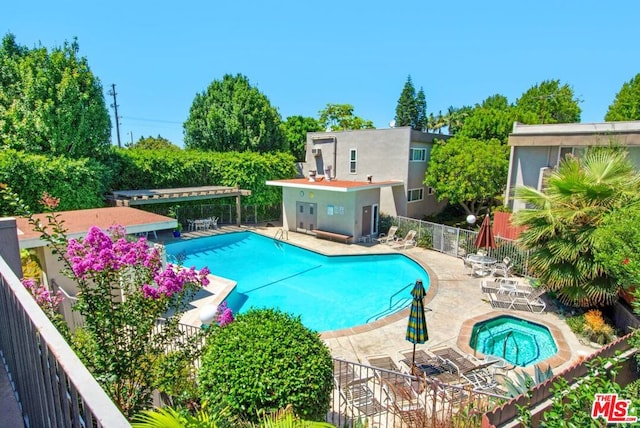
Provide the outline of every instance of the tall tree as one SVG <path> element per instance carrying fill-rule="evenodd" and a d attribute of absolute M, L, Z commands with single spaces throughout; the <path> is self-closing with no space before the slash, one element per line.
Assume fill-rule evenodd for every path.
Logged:
<path fill-rule="evenodd" d="M 608 215 L 625 206 L 637 203 L 640 193 L 640 176 L 635 170 L 625 151 L 612 148 L 595 148 L 587 151 L 583 158 L 566 157 L 547 179 L 543 191 L 527 187 L 516 187 L 515 198 L 525 201 L 530 208 L 518 211 L 514 217 L 514 224 L 528 227 L 520 234 L 519 243 L 530 250 L 530 266 L 534 274 L 546 288 L 556 292 L 561 301 L 573 305 L 586 307 L 613 303 L 617 298 L 620 285 L 614 276 L 610 275 L 604 265 L 594 255 L 597 239 L 596 231 L 605 224 Z"/>
<path fill-rule="evenodd" d="M 281 127 L 287 141 L 290 153 L 294 156 L 296 160 L 302 162 L 305 160 L 306 146 L 306 137 L 308 132 L 313 132 L 322 131 L 323 129 L 320 123 L 315 119 L 311 117 L 295 116 L 290 116 L 282 123 Z"/>
<path fill-rule="evenodd" d="M 559 80 L 547 80 L 535 85 L 526 91 L 516 102 L 517 109 L 520 110 L 520 120 L 528 124 L 574 123 L 580 121 L 581 108 L 579 106 L 580 100 L 575 97 L 573 90 L 568 84 L 561 85 Z"/>
<path fill-rule="evenodd" d="M 507 144 L 508 136 L 512 129 L 513 123 L 516 119 L 516 112 L 513 107 L 509 104 L 507 98 L 500 94 L 495 94 L 485 99 L 481 104 L 476 104 L 475 107 L 466 111 L 463 124 L 457 133 L 458 135 L 487 141 L 496 138 L 504 144 Z"/>
<path fill-rule="evenodd" d="M 136 143 L 127 145 L 128 148 L 134 149 L 157 150 L 169 149 L 174 150 L 180 150 L 180 147 L 172 143 L 168 140 L 159 135 L 156 137 L 141 137 Z"/>
<path fill-rule="evenodd" d="M 410 126 L 414 129 L 419 130 L 424 130 L 427 126 L 426 101 L 424 92 L 422 87 L 417 95 L 410 75 L 408 77 L 397 103 L 395 116 L 396 126 Z"/>
<path fill-rule="evenodd" d="M 79 47 L 76 40 L 50 51 L 43 47 L 29 49 L 17 45 L 14 35 L 8 34 L 3 39 L 0 53 L 0 146 L 42 154 L 62 155 L 76 158 L 83 157 L 98 157 L 109 149 L 110 141 L 110 120 L 101 84 L 91 71 L 86 58 L 78 56 Z"/>
<path fill-rule="evenodd" d="M 605 116 L 605 121 L 625 121 L 640 120 L 640 72 L 628 82 L 625 82 L 620 90 L 617 94 L 613 102 L 610 106 Z"/>
<path fill-rule="evenodd" d="M 466 213 L 477 215 L 484 209 L 491 205 L 493 199 L 504 191 L 508 169 L 508 147 L 495 139 L 487 141 L 478 140 L 460 136 L 456 136 L 446 141 L 436 143 L 433 147 L 429 164 L 424 183 L 434 188 L 438 200 L 448 199 L 449 203 L 461 205 Z"/>
<path fill-rule="evenodd" d="M 354 108 L 351 104 L 328 104 L 323 110 L 319 111 L 319 122 L 324 129 L 332 130 L 334 131 L 343 130 L 374 129 L 372 121 L 363 119 L 353 114 Z"/>
<path fill-rule="evenodd" d="M 204 92 L 197 94 L 191 106 L 189 116 L 184 124 L 185 140 L 185 148 L 215 151 L 246 151 L 267 152 L 284 150 L 287 145 L 280 126 L 281 117 L 276 108 L 272 107 L 268 98 L 256 88 L 252 87 L 247 77 L 240 74 L 234 76 L 227 74 L 220 80 L 214 80 Z"/>

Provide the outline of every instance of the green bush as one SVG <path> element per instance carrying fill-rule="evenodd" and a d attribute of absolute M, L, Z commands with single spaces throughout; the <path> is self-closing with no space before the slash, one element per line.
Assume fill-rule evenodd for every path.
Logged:
<path fill-rule="evenodd" d="M 573 316 L 566 319 L 567 324 L 571 330 L 573 332 L 578 335 L 582 334 L 584 329 L 585 323 L 584 315 L 580 313 L 580 315 Z"/>
<path fill-rule="evenodd" d="M 309 420 L 324 420 L 328 411 L 332 384 L 333 363 L 328 349 L 316 333 L 303 326 L 299 318 L 273 309 L 252 309 L 246 313 L 238 315 L 234 322 L 222 328 L 218 327 L 208 338 L 198 376 L 198 384 L 201 400 L 218 403 L 228 408 L 237 416 L 248 421 L 259 422 L 262 415 L 273 412 L 291 405 L 296 415 Z"/>
<path fill-rule="evenodd" d="M 60 199 L 59 210 L 68 210 L 92 208 L 103 206 L 103 197 L 109 177 L 108 169 L 94 159 L 71 159 L 64 157 L 55 157 L 31 154 L 14 150 L 2 150 L 0 154 L 0 183 L 4 183 L 17 190 L 22 200 L 35 212 L 42 212 L 42 206 L 39 202 L 44 192 Z M 12 214 L 7 206 L 1 206 L 0 211 Z"/>

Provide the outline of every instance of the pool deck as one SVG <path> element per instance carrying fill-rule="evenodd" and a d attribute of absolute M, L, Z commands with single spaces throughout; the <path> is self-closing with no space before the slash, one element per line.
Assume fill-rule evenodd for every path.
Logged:
<path fill-rule="evenodd" d="M 398 250 L 384 244 L 345 244 L 319 239 L 313 236 L 289 231 L 287 242 L 328 255 L 345 254 L 376 254 L 401 252 L 419 262 L 429 273 L 431 281 L 425 302 L 428 309 L 426 313 L 429 335 L 429 341 L 415 348 L 426 350 L 450 346 L 469 353 L 474 352 L 465 344 L 470 334 L 470 319 L 476 321 L 503 314 L 516 316 L 548 326 L 556 338 L 559 350 L 558 355 L 544 362 L 551 364 L 556 374 L 597 350 L 582 344 L 560 317 L 553 312 L 553 307 L 547 306 L 547 310 L 541 314 L 511 310 L 494 310 L 480 289 L 481 279 L 467 275 L 460 259 L 434 251 L 416 247 L 403 250 Z M 405 335 L 409 310 L 405 309 L 381 320 L 349 329 L 321 333 L 321 337 L 330 349 L 333 356 L 367 364 L 367 357 L 372 356 L 388 355 L 397 362 L 401 359 L 400 352 L 412 349 L 412 344 L 405 340 Z M 274 236 L 279 227 L 223 227 L 217 231 L 184 234 L 182 239 L 189 239 L 204 235 L 242 230 L 251 230 L 270 237 Z"/>

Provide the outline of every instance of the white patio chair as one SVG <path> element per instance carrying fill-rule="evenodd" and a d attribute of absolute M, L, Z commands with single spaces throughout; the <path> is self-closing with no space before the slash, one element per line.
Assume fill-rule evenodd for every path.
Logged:
<path fill-rule="evenodd" d="M 500 262 L 496 263 L 493 269 L 493 276 L 501 276 L 507 278 L 509 277 L 509 272 L 512 266 L 510 257 L 505 257 L 502 262 Z"/>

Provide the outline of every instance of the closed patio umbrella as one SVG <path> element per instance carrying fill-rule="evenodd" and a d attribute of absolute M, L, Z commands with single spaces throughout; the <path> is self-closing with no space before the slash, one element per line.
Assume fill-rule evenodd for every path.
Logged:
<path fill-rule="evenodd" d="M 412 301 L 406 334 L 406 340 L 413 343 L 412 366 L 412 371 L 415 364 L 415 358 L 416 344 L 423 344 L 429 339 L 428 335 L 424 304 L 424 299 L 426 292 L 421 279 L 417 279 L 415 284 L 411 292 L 413 298 Z"/>
<path fill-rule="evenodd" d="M 491 249 L 496 248 L 495 241 L 492 230 L 490 217 L 488 213 L 484 219 L 482 223 L 478 234 L 474 243 L 474 247 L 479 248 Z"/>

